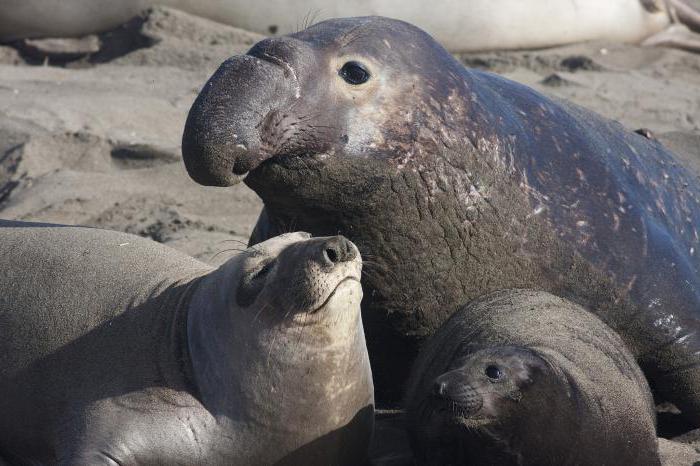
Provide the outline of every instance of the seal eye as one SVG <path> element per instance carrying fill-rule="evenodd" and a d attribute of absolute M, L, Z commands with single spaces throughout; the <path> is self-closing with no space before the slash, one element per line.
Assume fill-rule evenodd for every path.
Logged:
<path fill-rule="evenodd" d="M 250 279 L 251 281 L 261 279 L 259 278 L 264 278 L 272 269 L 275 263 L 275 261 L 270 261 L 266 263 L 263 266 L 253 274 Z"/>
<path fill-rule="evenodd" d="M 496 366 L 492 365 L 489 365 L 485 370 L 485 372 L 486 376 L 493 380 L 497 380 L 501 378 L 503 374 L 500 368 Z"/>
<path fill-rule="evenodd" d="M 370 74 L 363 64 L 355 61 L 350 61 L 345 63 L 339 71 L 339 75 L 348 83 L 354 85 L 359 85 L 368 81 L 370 77 Z"/>

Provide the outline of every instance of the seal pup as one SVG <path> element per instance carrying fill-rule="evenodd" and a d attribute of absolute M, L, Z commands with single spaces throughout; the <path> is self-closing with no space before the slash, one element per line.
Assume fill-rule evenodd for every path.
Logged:
<path fill-rule="evenodd" d="M 626 464 L 660 466 L 655 425 L 655 410 L 649 386 L 635 360 L 617 334 L 596 317 L 579 306 L 545 292 L 522 290 L 509 290 L 495 293 L 471 303 L 453 315 L 434 335 L 421 353 L 413 369 L 406 398 L 407 420 L 413 450 L 421 464 L 448 465 L 621 465 Z"/>
<path fill-rule="evenodd" d="M 184 162 L 193 180 L 210 185 L 230 185 L 242 178 L 263 200 L 265 207 L 251 240 L 252 245 L 295 226 L 319 236 L 340 233 L 351 239 L 372 263 L 364 278 L 363 318 L 378 399 L 398 402 L 411 363 L 422 341 L 463 304 L 496 290 L 522 288 L 548 291 L 586 307 L 621 334 L 660 396 L 674 403 L 700 426 L 700 188 L 695 179 L 664 146 L 571 103 L 546 97 L 528 87 L 493 74 L 465 68 L 425 32 L 406 23 L 383 17 L 333 19 L 286 37 L 263 40 L 245 55 L 229 58 L 209 79 L 190 110 L 182 141 Z"/>
<path fill-rule="evenodd" d="M 126 234 L 90 228 L 0 221 L 0 330 L 0 456 L 10 464 L 276 464 L 357 465 L 363 462 L 373 427 L 373 389 L 360 316 L 360 256 L 355 246 L 343 237 L 313 238 L 301 233 L 287 234 L 252 247 L 216 269 L 155 242 Z"/>
<path fill-rule="evenodd" d="M 349 0 L 330 2 L 323 0 L 269 0 L 263 3 L 252 0 L 146 0 L 65 0 L 48 2 L 43 0 L 0 0 L 0 41 L 37 37 L 78 36 L 107 30 L 116 27 L 146 8 L 158 4 L 175 8 L 220 22 L 266 35 L 285 34 L 297 31 L 301 23 L 310 17 L 320 20 L 338 17 L 375 15 L 392 17 L 413 23 L 426 30 L 452 52 L 461 52 L 548 47 L 584 41 L 601 40 L 629 43 L 638 43 L 665 31 L 671 23 L 671 8 L 679 9 L 680 20 L 696 28 L 700 27 L 700 16 L 683 0 L 589 0 L 583 2 L 567 2 L 555 0 L 500 0 L 496 6 L 492 0 L 442 0 L 432 4 L 432 13 L 426 16 L 424 1 L 371 0 L 360 2 Z M 665 36 L 663 43 L 684 48 L 700 49 L 700 40 L 685 36 L 673 42 Z"/>

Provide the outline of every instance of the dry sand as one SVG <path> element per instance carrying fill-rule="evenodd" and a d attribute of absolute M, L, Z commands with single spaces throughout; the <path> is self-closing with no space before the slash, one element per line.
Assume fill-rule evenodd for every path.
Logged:
<path fill-rule="evenodd" d="M 246 242 L 262 204 L 244 185 L 231 188 L 204 188 L 191 181 L 182 166 L 179 145 L 187 112 L 200 87 L 226 57 L 244 51 L 261 38 L 257 35 L 167 9 L 156 9 L 147 16 L 109 33 L 79 41 L 42 41 L 0 46 L 0 218 L 88 225 L 125 231 L 153 238 L 208 262 L 221 263 Z M 505 75 L 550 95 L 565 98 L 617 120 L 630 129 L 647 128 L 700 176 L 700 56 L 676 50 L 644 48 L 603 43 L 591 43 L 543 50 L 464 55 L 460 57 L 466 65 Z M 385 415 L 379 429 L 386 441 L 379 442 L 377 452 L 385 464 L 406 464 L 405 444 L 394 416 Z M 663 441 L 662 450 L 666 464 L 693 464 L 700 456 L 692 444 Z"/>

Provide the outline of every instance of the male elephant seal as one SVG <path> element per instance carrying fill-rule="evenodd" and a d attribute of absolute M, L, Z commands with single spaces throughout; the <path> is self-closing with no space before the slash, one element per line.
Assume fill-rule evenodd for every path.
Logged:
<path fill-rule="evenodd" d="M 517 290 L 496 293 L 471 303 L 451 317 L 430 340 L 416 362 L 407 394 L 407 419 L 413 448 L 421 464 L 450 465 L 572 465 L 585 466 L 612 465 L 660 465 L 656 438 L 654 406 L 648 384 L 634 359 L 618 335 L 600 320 L 577 305 L 544 292 Z"/>
<path fill-rule="evenodd" d="M 187 0 L 0 0 L 0 41 L 31 37 L 62 36 L 79 36 L 116 27 L 144 9 L 158 3 L 231 25 L 264 34 L 287 34 L 298 30 L 300 24 L 311 17 L 321 20 L 335 17 L 376 15 L 393 17 L 413 23 L 428 31 L 449 50 L 457 52 L 549 47 L 557 45 L 594 40 L 605 40 L 629 43 L 638 43 L 667 29 L 671 22 L 671 9 L 678 8 L 681 20 L 695 27 L 700 27 L 700 16 L 682 0 L 590 0 L 575 2 L 551 0 L 440 0 L 431 4 L 431 14 L 425 14 L 425 3 L 417 0 L 363 0 L 342 0 L 331 2 L 319 0 Z M 700 49 L 700 41 L 683 37 L 674 44 L 666 36 L 662 42 L 685 48 Z"/>
<path fill-rule="evenodd" d="M 361 259 L 354 245 L 342 237 L 308 239 L 308 234 L 287 234 L 255 246 L 216 269 L 154 242 L 121 233 L 85 228 L 0 221 L 0 330 L 0 457 L 12 464 L 224 464 L 228 465 L 299 464 L 362 464 L 373 425 L 373 392 L 359 309 Z"/>
<path fill-rule="evenodd" d="M 293 227 L 321 235 L 340 233 L 352 239 L 371 264 L 364 281 L 363 316 L 378 397 L 397 400 L 418 345 L 461 305 L 495 290 L 521 288 L 544 290 L 570 299 L 595 313 L 622 335 L 660 395 L 675 402 L 700 425 L 700 195 L 696 179 L 662 146 L 576 105 L 543 96 L 527 87 L 492 74 L 464 68 L 426 33 L 402 21 L 374 17 L 330 20 L 293 35 L 259 42 L 246 55 L 229 58 L 207 82 L 191 109 L 184 132 L 182 151 L 189 174 L 199 183 L 228 186 L 242 177 L 266 204 L 250 243 L 255 243 Z"/>

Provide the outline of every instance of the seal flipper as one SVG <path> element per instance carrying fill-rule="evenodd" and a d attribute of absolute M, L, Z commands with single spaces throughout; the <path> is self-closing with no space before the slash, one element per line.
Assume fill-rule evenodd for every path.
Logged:
<path fill-rule="evenodd" d="M 691 31 L 700 32 L 700 12 L 687 3 L 683 0 L 668 0 L 671 7 L 675 9 L 675 14 L 679 22 L 687 26 Z"/>
<path fill-rule="evenodd" d="M 655 222 L 649 220 L 646 224 L 647 249 L 650 259 L 645 265 L 648 275 L 638 277 L 639 282 L 632 290 L 638 302 L 645 303 L 643 316 L 646 321 L 645 328 L 654 332 L 639 336 L 645 339 L 649 349 L 638 355 L 638 360 L 657 397 L 661 400 L 670 401 L 680 409 L 683 416 L 695 426 L 700 426 L 700 346 L 700 333 L 697 329 L 697 314 L 700 310 L 700 280 L 697 270 L 666 236 L 664 228 Z M 665 276 L 671 279 L 663 283 L 655 278 Z"/>
<path fill-rule="evenodd" d="M 680 49 L 692 52 L 700 53 L 700 34 L 696 34 L 700 31 L 700 13 L 696 9 L 689 5 L 683 0 L 665 0 L 668 11 L 672 24 L 666 29 L 649 37 L 640 44 L 643 46 L 660 46 Z M 642 1 L 646 9 L 648 2 Z"/>
<path fill-rule="evenodd" d="M 658 46 L 675 48 L 697 53 L 700 53 L 700 34 L 694 33 L 685 24 L 673 24 L 668 28 L 648 38 L 641 43 L 642 46 Z"/>

